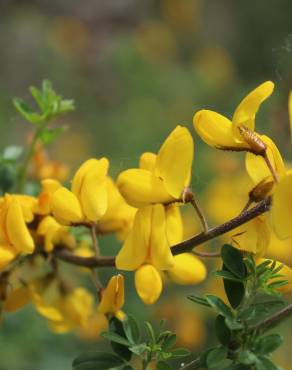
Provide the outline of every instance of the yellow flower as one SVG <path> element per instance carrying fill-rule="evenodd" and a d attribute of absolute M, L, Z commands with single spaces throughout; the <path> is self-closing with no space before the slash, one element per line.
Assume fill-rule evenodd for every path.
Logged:
<path fill-rule="evenodd" d="M 220 149 L 245 150 L 253 152 L 255 154 L 261 154 L 263 150 L 262 145 L 256 142 L 257 140 L 252 137 L 255 129 L 255 116 L 260 106 L 272 93 L 275 85 L 270 81 L 267 81 L 256 88 L 244 98 L 235 110 L 232 121 L 220 114 L 210 110 L 201 110 L 195 114 L 193 122 L 195 129 L 199 135 L 207 144 Z"/>
<path fill-rule="evenodd" d="M 34 250 L 34 243 L 26 224 L 23 210 L 17 197 L 7 194 L 2 201 L 0 207 L 0 266 L 4 267 L 19 254 L 31 254 Z"/>
<path fill-rule="evenodd" d="M 136 208 L 129 206 L 121 195 L 113 180 L 107 176 L 106 183 L 108 198 L 108 207 L 106 212 L 98 222 L 98 232 L 102 234 L 107 233 L 117 233 L 120 238 L 124 240 L 132 227 L 136 211 Z"/>
<path fill-rule="evenodd" d="M 180 200 L 184 189 L 189 184 L 192 164 L 194 147 L 192 138 L 187 128 L 178 125 L 170 134 L 161 147 L 157 155 L 150 153 L 144 153 L 140 159 L 140 168 L 123 171 L 119 176 L 117 182 L 118 187 L 122 195 L 131 206 L 138 207 L 153 203 L 168 203 L 176 200 Z"/>
<path fill-rule="evenodd" d="M 100 303 L 98 307 L 98 312 L 105 314 L 114 314 L 114 315 L 118 314 L 121 308 L 124 304 L 124 277 L 120 274 L 119 274 L 112 277 L 106 287 L 102 292 Z"/>
<path fill-rule="evenodd" d="M 266 216 L 258 216 L 250 221 L 235 229 L 228 234 L 232 236 L 233 246 L 241 250 L 249 252 L 254 254 L 258 257 L 261 257 L 265 255 L 267 251 L 270 242 L 271 232 L 267 222 Z"/>
<path fill-rule="evenodd" d="M 30 292 L 28 288 L 25 286 L 21 286 L 14 289 L 8 293 L 5 300 L 4 309 L 7 312 L 14 312 L 21 308 L 25 305 L 30 302 L 31 298 Z"/>
<path fill-rule="evenodd" d="M 61 187 L 53 193 L 51 206 L 52 208 L 53 214 L 57 221 L 65 225 L 69 225 L 73 223 L 95 223 L 104 215 L 107 209 L 108 199 L 107 201 L 106 179 L 109 163 L 106 158 L 99 159 L 101 160 L 91 159 L 87 160 L 76 172 L 72 182 L 71 191 L 64 187 Z"/>
<path fill-rule="evenodd" d="M 198 283 L 204 279 L 206 275 L 205 266 L 194 256 L 187 253 L 173 257 L 170 246 L 181 241 L 183 233 L 182 222 L 179 208 L 175 205 L 163 206 L 158 204 L 141 208 L 137 211 L 132 230 L 128 236 L 122 248 L 119 252 L 116 258 L 116 268 L 131 271 L 136 270 L 135 275 L 135 286 L 139 296 L 145 304 L 153 304 L 159 297 L 163 289 L 162 272 L 165 271 L 175 281 L 181 284 L 194 284 Z"/>
<path fill-rule="evenodd" d="M 60 188 L 63 186 L 56 180 L 50 179 L 46 179 L 41 181 L 42 189 L 38 197 L 38 202 L 36 206 L 35 211 L 37 214 L 44 215 L 48 215 L 52 212 L 51 206 L 53 194 Z"/>
<path fill-rule="evenodd" d="M 55 245 L 60 245 L 65 246 L 69 248 L 75 248 L 75 240 L 69 232 L 68 227 L 62 225 L 57 222 L 54 218 L 50 216 L 46 216 L 46 217 L 42 219 L 38 226 L 37 231 L 37 235 L 44 237 L 44 250 L 47 252 L 51 252 L 54 248 Z"/>
<path fill-rule="evenodd" d="M 174 256 L 174 266 L 167 271 L 167 274 L 175 283 L 185 285 L 198 284 L 205 280 L 207 273 L 206 267 L 202 261 L 191 253 L 183 253 L 178 255 Z"/>
<path fill-rule="evenodd" d="M 246 169 L 250 177 L 255 184 L 258 184 L 264 180 L 266 182 L 273 180 L 271 173 L 263 157 L 262 156 L 258 156 L 252 153 L 247 153 L 246 156 L 246 162 L 245 160 Z M 266 153 L 270 163 L 279 179 L 285 175 L 285 166 L 283 160 L 279 151 L 277 147 L 272 140 L 268 137 L 264 135 L 258 135 L 265 144 L 267 148 Z"/>
<path fill-rule="evenodd" d="M 272 201 L 271 216 L 272 222 L 276 235 L 281 239 L 292 237 L 292 229 L 291 225 L 292 211 L 292 171 L 288 171 L 286 176 L 281 179 L 274 192 Z"/>

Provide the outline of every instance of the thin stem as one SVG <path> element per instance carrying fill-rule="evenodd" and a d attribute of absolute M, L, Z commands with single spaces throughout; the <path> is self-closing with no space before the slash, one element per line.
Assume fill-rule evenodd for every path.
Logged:
<path fill-rule="evenodd" d="M 221 253 L 219 252 L 207 252 L 197 251 L 193 250 L 192 253 L 193 254 L 200 257 L 207 258 L 216 258 L 221 256 Z"/>
<path fill-rule="evenodd" d="M 34 154 L 36 145 L 40 134 L 44 127 L 44 123 L 35 130 L 32 140 L 25 156 L 23 164 L 20 169 L 19 171 L 18 178 L 18 184 L 17 188 L 18 192 L 22 193 L 23 192 L 26 180 L 28 168 L 30 162 Z"/>
<path fill-rule="evenodd" d="M 275 182 L 275 183 L 279 183 L 279 178 L 269 159 L 267 155 L 267 151 L 266 150 L 262 156 L 268 167 L 270 171 Z"/>
<path fill-rule="evenodd" d="M 95 257 L 83 257 L 75 255 L 66 248 L 58 247 L 60 248 L 55 248 L 53 252 L 56 257 L 65 262 L 75 265 L 89 268 L 104 267 L 115 267 L 115 257 L 113 256 L 108 256 L 110 257 L 105 256 L 97 258 Z"/>
<path fill-rule="evenodd" d="M 250 199 L 249 198 L 246 204 L 242 210 L 241 213 L 243 213 L 248 210 L 251 205 L 251 204 L 254 202 Z"/>
<path fill-rule="evenodd" d="M 199 218 L 203 228 L 204 232 L 207 233 L 209 228 L 208 225 L 207 221 L 201 208 L 199 205 L 198 201 L 196 199 L 194 195 L 190 201 L 190 202 L 194 208 Z"/>
<path fill-rule="evenodd" d="M 91 237 L 93 246 L 95 251 L 96 258 L 98 258 L 100 255 L 100 250 L 98 241 L 96 233 L 96 225 L 97 224 L 93 223 L 90 228 Z"/>

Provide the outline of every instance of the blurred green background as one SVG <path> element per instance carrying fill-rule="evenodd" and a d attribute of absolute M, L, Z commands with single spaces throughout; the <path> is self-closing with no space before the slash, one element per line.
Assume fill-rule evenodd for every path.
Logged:
<path fill-rule="evenodd" d="M 28 137 L 30 128 L 16 113 L 11 102 L 12 97 L 19 96 L 29 100 L 28 85 L 39 86 L 43 78 L 50 79 L 59 93 L 76 101 L 76 111 L 62 119 L 70 128 L 49 150 L 52 158 L 69 164 L 72 173 L 89 156 L 108 156 L 111 161 L 111 173 L 114 177 L 123 169 L 137 165 L 139 155 L 144 151 L 157 151 L 162 141 L 177 124 L 184 124 L 192 130 L 192 118 L 195 110 L 206 107 L 230 116 L 241 98 L 259 83 L 271 79 L 276 83 L 277 91 L 259 114 L 257 123 L 260 131 L 271 135 L 288 159 L 291 152 L 287 106 L 288 92 L 292 86 L 292 0 L 246 1 L 221 0 L 97 0 L 0 0 L 0 105 L 1 149 L 9 144 L 22 144 Z M 83 349 L 100 347 L 104 344 L 80 341 L 74 334 L 58 336 L 49 332 L 44 321 L 29 308 L 4 318 L 0 332 L 0 370 L 70 370 L 72 358 Z M 221 168 L 218 164 L 226 158 L 226 154 L 208 148 L 196 137 L 196 149 L 192 184 L 196 190 L 203 191 Z M 126 309 L 138 312 L 142 319 L 166 315 L 168 298 L 174 295 L 179 299 L 198 288 L 168 287 L 160 300 L 162 308 L 145 308 L 138 300 L 130 277 L 128 284 Z M 190 349 L 197 350 L 207 341 L 212 341 L 211 336 L 205 339 L 204 331 L 211 327 L 205 313 L 190 305 L 186 310 L 193 310 L 193 315 L 203 321 L 203 327 L 199 327 Z M 117 249 L 118 245 L 112 237 L 101 241 L 105 254 Z M 282 350 L 282 365 L 290 356 Z M 111 272 L 105 270 L 102 277 L 105 281 Z"/>

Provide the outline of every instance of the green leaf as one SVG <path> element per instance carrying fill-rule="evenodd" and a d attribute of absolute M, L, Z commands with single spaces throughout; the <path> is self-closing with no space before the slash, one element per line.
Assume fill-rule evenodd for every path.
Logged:
<path fill-rule="evenodd" d="M 54 129 L 51 129 L 47 127 L 42 130 L 39 136 L 39 138 L 45 146 L 53 142 L 63 133 L 67 130 L 67 128 L 66 126 L 62 126 Z"/>
<path fill-rule="evenodd" d="M 256 370 L 278 370 L 278 367 L 276 365 L 275 366 L 271 360 L 263 356 L 260 356 L 255 366 L 256 366 Z"/>
<path fill-rule="evenodd" d="M 135 370 L 132 366 L 128 365 L 127 365 L 123 367 L 122 370 Z"/>
<path fill-rule="evenodd" d="M 147 350 L 149 349 L 146 343 L 142 343 L 134 346 L 129 347 L 129 350 L 137 355 L 141 355 L 143 353 Z"/>
<path fill-rule="evenodd" d="M 233 273 L 236 276 L 241 279 L 244 279 L 246 275 L 246 268 L 244 262 L 242 253 L 237 249 L 227 244 L 226 244 L 222 246 L 221 252 L 221 256 L 225 266 L 227 267 L 229 271 Z"/>
<path fill-rule="evenodd" d="M 226 325 L 224 316 L 220 315 L 218 315 L 215 322 L 215 329 L 216 335 L 220 343 L 226 346 L 227 346 L 230 341 L 231 337 L 231 333 L 230 329 Z"/>
<path fill-rule="evenodd" d="M 257 359 L 257 356 L 252 352 L 247 350 L 242 352 L 241 352 L 238 358 L 238 360 L 241 364 L 246 365 L 252 365 L 256 363 Z"/>
<path fill-rule="evenodd" d="M 121 336 L 115 333 L 111 332 L 104 332 L 100 334 L 102 337 L 112 342 L 118 343 L 123 345 L 125 346 L 129 346 L 131 345 L 128 340 Z"/>
<path fill-rule="evenodd" d="M 176 341 L 176 334 L 171 333 L 170 335 L 169 335 L 165 338 L 163 343 L 162 344 L 162 348 L 163 350 L 167 350 L 171 348 L 175 345 Z"/>
<path fill-rule="evenodd" d="M 233 319 L 234 317 L 233 313 L 229 307 L 224 303 L 222 299 L 216 296 L 212 295 L 206 295 L 206 299 L 209 304 L 214 308 L 216 309 L 218 313 L 227 318 Z"/>
<path fill-rule="evenodd" d="M 210 369 L 216 367 L 217 367 L 226 359 L 228 351 L 226 347 L 220 346 L 221 347 L 214 348 L 207 354 L 206 361 L 207 368 Z"/>
<path fill-rule="evenodd" d="M 105 334 L 105 337 L 110 340 L 110 343 L 112 348 L 115 353 L 127 361 L 131 361 L 130 360 L 132 356 L 132 352 L 129 350 L 130 342 L 127 340 L 123 325 L 121 321 L 114 317 L 110 319 L 109 324 L 109 332 Z"/>
<path fill-rule="evenodd" d="M 265 354 L 269 354 L 275 351 L 283 342 L 283 337 L 278 334 L 272 334 L 266 336 L 260 337 L 257 341 L 255 348 L 255 350 L 257 353 L 265 355 Z"/>
<path fill-rule="evenodd" d="M 123 359 L 114 354 L 100 351 L 92 351 L 83 354 L 79 356 L 74 360 L 72 364 L 73 370 L 106 370 L 123 365 L 125 363 Z"/>
<path fill-rule="evenodd" d="M 230 304 L 233 308 L 237 308 L 240 304 L 241 303 L 245 293 L 245 288 L 243 283 L 239 282 L 232 281 L 224 279 L 223 278 L 224 289 L 227 297 Z M 225 268 L 225 266 L 222 267 Z"/>
<path fill-rule="evenodd" d="M 156 343 L 156 339 L 154 331 L 152 325 L 148 322 L 143 323 L 145 324 L 146 329 L 148 333 L 148 335 L 153 344 Z"/>
<path fill-rule="evenodd" d="M 271 283 L 266 286 L 271 289 L 276 289 L 285 285 L 289 284 L 290 283 L 286 280 L 278 280 L 280 281 L 276 281 Z"/>
<path fill-rule="evenodd" d="M 250 366 L 246 366 L 241 364 L 233 364 L 223 369 L 224 370 L 250 370 Z"/>
<path fill-rule="evenodd" d="M 241 282 L 241 280 L 229 271 L 227 270 L 219 270 L 221 271 L 217 271 L 213 272 L 213 275 L 217 276 L 215 277 L 220 277 L 224 279 L 237 282 Z"/>
<path fill-rule="evenodd" d="M 16 109 L 25 119 L 26 120 L 34 124 L 39 124 L 43 119 L 40 115 L 34 112 L 22 99 L 16 98 L 13 101 L 13 103 Z"/>
<path fill-rule="evenodd" d="M 200 297 L 194 295 L 191 295 L 187 296 L 188 299 L 198 304 L 208 307 L 212 307 L 209 303 L 206 298 Z"/>
<path fill-rule="evenodd" d="M 191 353 L 188 349 L 182 348 L 177 348 L 175 349 L 170 352 L 173 358 L 179 358 L 186 357 L 191 355 Z"/>
<path fill-rule="evenodd" d="M 172 368 L 169 364 L 164 361 L 159 361 L 156 366 L 156 370 L 171 370 Z"/>
<path fill-rule="evenodd" d="M 127 315 L 126 319 L 123 322 L 124 331 L 127 338 L 131 344 L 136 344 L 139 342 L 140 334 L 139 326 L 135 318 L 131 315 Z"/>

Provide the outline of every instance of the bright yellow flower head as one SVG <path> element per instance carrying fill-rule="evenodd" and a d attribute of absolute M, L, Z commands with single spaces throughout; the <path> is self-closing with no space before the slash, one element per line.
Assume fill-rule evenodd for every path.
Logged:
<path fill-rule="evenodd" d="M 120 274 L 119 274 L 112 277 L 109 282 L 106 288 L 102 292 L 101 300 L 98 309 L 98 313 L 109 314 L 117 314 L 120 310 L 124 303 L 124 277 Z"/>
<path fill-rule="evenodd" d="M 29 254 L 33 252 L 34 248 L 34 243 L 26 224 L 23 210 L 17 197 L 12 195 L 7 194 L 2 201 L 0 207 L 0 266 L 3 267 L 13 259 L 17 254 Z"/>
<path fill-rule="evenodd" d="M 53 194 L 60 188 L 63 186 L 56 180 L 50 179 L 46 179 L 41 181 L 42 189 L 38 197 L 38 202 L 35 211 L 37 214 L 44 215 L 49 215 L 51 212 L 51 206 Z"/>
<path fill-rule="evenodd" d="M 136 211 L 136 208 L 129 206 L 121 195 L 113 180 L 107 176 L 106 183 L 108 198 L 108 207 L 106 212 L 98 222 L 98 232 L 102 234 L 105 233 L 118 233 L 118 236 L 124 240 L 132 227 Z"/>
<path fill-rule="evenodd" d="M 51 206 L 52 208 L 53 214 L 57 221 L 65 225 L 84 222 L 89 223 L 97 222 L 105 213 L 107 209 L 108 201 L 107 197 L 106 180 L 109 163 L 106 158 L 99 159 L 101 160 L 90 159 L 83 163 L 74 176 L 72 183 L 71 191 L 64 187 L 61 187 L 53 193 Z"/>
<path fill-rule="evenodd" d="M 195 114 L 193 121 L 195 129 L 200 136 L 207 144 L 215 147 L 221 149 L 247 150 L 259 155 L 261 148 L 261 144 L 259 147 L 250 138 L 255 129 L 255 117 L 260 105 L 273 93 L 274 85 L 271 81 L 267 81 L 259 86 L 246 96 L 237 107 L 231 120 L 211 110 L 201 110 Z"/>
<path fill-rule="evenodd" d="M 141 156 L 139 169 L 130 169 L 123 172 L 118 176 L 117 184 L 122 195 L 131 206 L 138 207 L 153 203 L 168 203 L 181 198 L 184 188 L 189 185 L 194 147 L 193 140 L 187 128 L 178 125 L 170 134 L 162 145 L 157 155 L 150 153 L 145 153 Z"/>
<path fill-rule="evenodd" d="M 272 222 L 276 235 L 281 239 L 289 238 L 292 237 L 292 229 L 291 225 L 292 211 L 292 171 L 288 171 L 286 176 L 284 176 L 276 187 L 272 200 L 272 205 L 271 214 Z"/>

